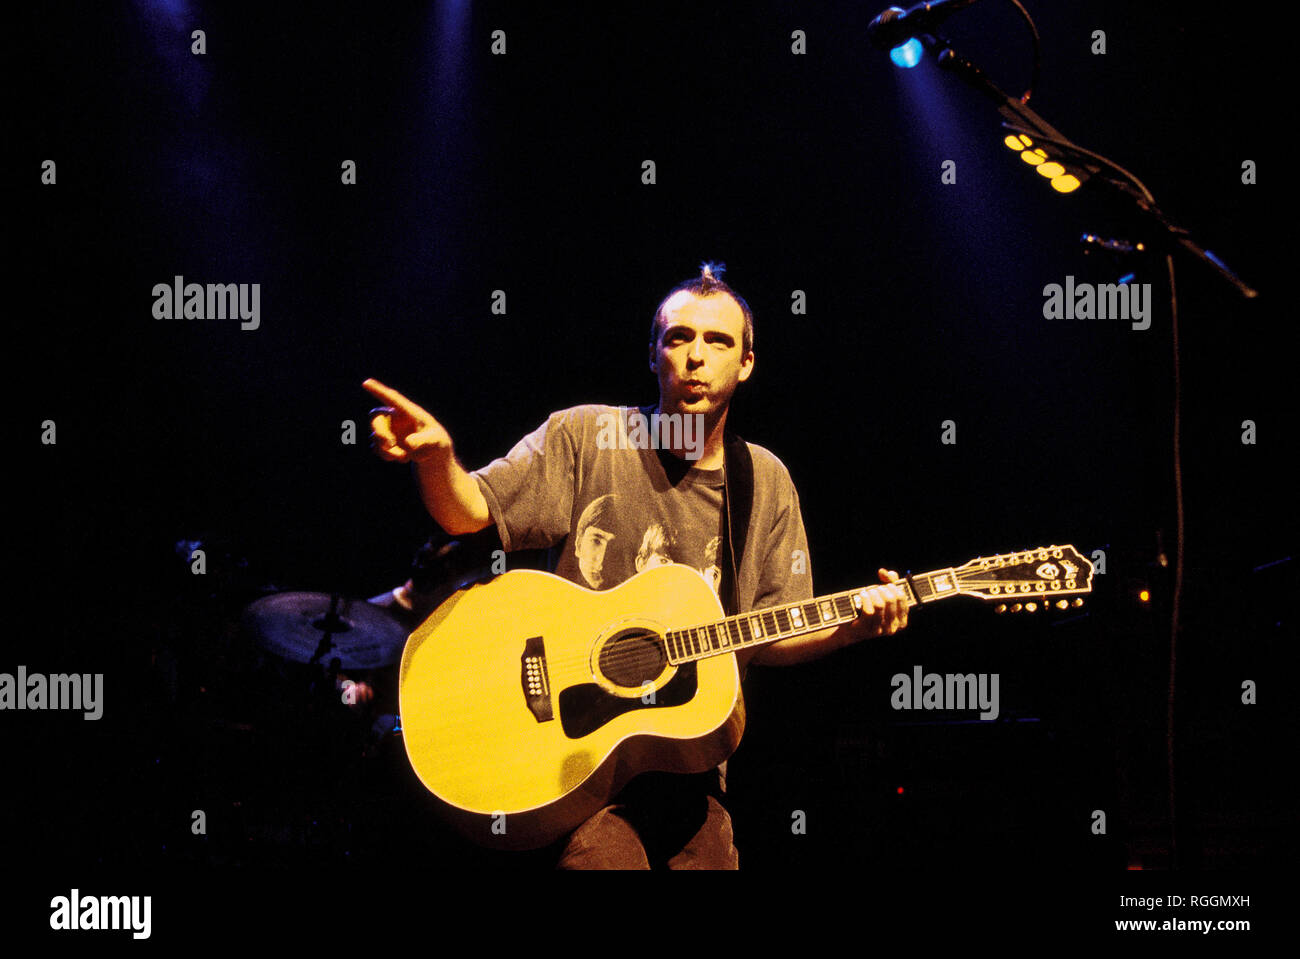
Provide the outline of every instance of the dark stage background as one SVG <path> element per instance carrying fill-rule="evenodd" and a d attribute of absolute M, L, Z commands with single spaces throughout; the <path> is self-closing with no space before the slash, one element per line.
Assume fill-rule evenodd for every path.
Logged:
<path fill-rule="evenodd" d="M 357 716 L 318 710 L 249 721 L 235 626 L 241 606 L 270 590 L 335 590 L 362 598 L 397 585 L 432 527 L 406 468 L 381 462 L 367 449 L 368 375 L 406 392 L 444 421 L 471 469 L 502 453 L 553 410 L 583 402 L 642 404 L 656 397 L 644 347 L 651 313 L 668 288 L 717 259 L 756 312 L 756 371 L 734 405 L 735 428 L 785 461 L 800 491 L 818 594 L 870 582 L 878 565 L 919 572 L 995 552 L 1066 541 L 1107 560 L 1083 616 L 1010 620 L 973 601 L 917 610 L 906 632 L 803 667 L 750 673 L 750 726 L 728 782 L 743 870 L 763 876 L 849 876 L 869 889 L 917 867 L 944 878 L 923 904 L 935 914 L 989 894 L 980 877 L 1009 870 L 1026 897 L 1067 876 L 1085 890 L 1061 906 L 1104 928 L 1131 870 L 1230 871 L 1238 894 L 1292 848 L 1274 730 L 1285 698 L 1282 641 L 1294 638 L 1294 503 L 1283 467 L 1293 446 L 1291 297 L 1273 249 L 1286 175 L 1277 148 L 1283 65 L 1258 19 L 1247 28 L 1181 4 L 1029 4 L 1043 37 L 1043 73 L 1031 105 L 1066 135 L 1134 171 L 1168 212 L 1263 292 L 1249 304 L 1191 259 L 1178 259 L 1187 563 L 1177 685 L 1177 848 L 1171 846 L 1165 722 L 1175 539 L 1171 325 L 1163 263 L 1082 255 L 1081 232 L 1150 239 L 1097 183 L 1062 197 L 1004 146 L 995 108 L 929 62 L 901 71 L 865 39 L 871 4 L 405 4 L 380 7 L 143 1 L 121 4 L 51 4 L 24 10 L 7 165 L 20 207 L 12 269 L 8 439 L 15 456 L 9 597 L 16 621 L 0 671 L 104 673 L 105 717 L 7 712 L 6 840 L 38 876 L 1 910 L 13 930 L 46 929 L 49 898 L 73 887 L 153 893 L 157 933 L 182 933 L 188 890 L 201 888 L 228 922 L 279 908 L 241 889 L 262 881 L 321 910 L 348 883 L 371 891 L 487 873 L 499 881 L 543 874 L 545 857 L 479 854 L 444 832 L 392 741 L 361 754 Z M 1000 673 L 1002 717 L 994 724 L 892 711 L 889 677 L 919 664 L 928 671 Z M 1009 92 L 1028 84 L 1031 42 L 1010 4 L 984 4 L 954 16 L 943 32 Z M 1113 281 L 1129 271 L 1154 289 L 1150 330 L 1118 320 L 1044 320 L 1045 284 Z M 154 319 L 152 287 L 179 274 L 188 282 L 261 283 L 261 322 Z M 195 577 L 177 543 L 204 543 L 208 572 Z M 989 901 L 990 915 L 1023 916 L 1031 909 L 1013 897 Z M 1258 683 L 1259 705 L 1242 704 L 1244 681 Z M 193 29 L 206 31 L 206 54 L 190 53 Z M 57 184 L 40 183 L 45 159 L 57 162 Z M 1241 183 L 1245 160 L 1258 164 L 1258 185 Z M 793 30 L 806 31 L 807 54 L 792 54 Z"/>

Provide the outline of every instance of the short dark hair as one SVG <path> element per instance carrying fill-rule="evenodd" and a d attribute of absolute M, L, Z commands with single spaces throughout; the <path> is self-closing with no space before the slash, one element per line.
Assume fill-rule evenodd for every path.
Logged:
<path fill-rule="evenodd" d="M 706 262 L 701 265 L 700 276 L 684 281 L 673 288 L 661 301 L 653 316 L 649 340 L 652 347 L 657 344 L 659 333 L 659 325 L 664 307 L 668 300 L 680 292 L 687 291 L 697 296 L 707 297 L 719 294 L 729 295 L 739 306 L 744 316 L 744 329 L 742 343 L 742 353 L 747 354 L 752 350 L 754 338 L 753 319 L 752 311 L 746 301 L 721 279 L 726 264 Z"/>
<path fill-rule="evenodd" d="M 595 525 L 600 529 L 610 532 L 608 528 L 615 516 L 616 494 L 610 493 L 597 498 L 587 505 L 580 517 L 575 533 L 574 541 L 576 546 L 578 541 L 588 527 Z"/>

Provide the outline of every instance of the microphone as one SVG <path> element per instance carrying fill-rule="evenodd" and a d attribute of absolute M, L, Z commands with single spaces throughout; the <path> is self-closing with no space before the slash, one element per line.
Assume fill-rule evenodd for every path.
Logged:
<path fill-rule="evenodd" d="M 973 4 L 977 0 L 935 0 L 920 4 L 906 10 L 891 6 L 873 19 L 867 26 L 867 35 L 870 42 L 878 48 L 886 50 L 902 45 L 916 35 L 928 32 L 953 13 Z"/>

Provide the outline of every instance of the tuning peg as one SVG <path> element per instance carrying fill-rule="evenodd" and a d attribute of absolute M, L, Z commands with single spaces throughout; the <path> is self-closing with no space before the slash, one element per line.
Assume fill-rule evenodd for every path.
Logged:
<path fill-rule="evenodd" d="M 1032 613 L 1037 611 L 1038 604 L 1032 601 L 1025 604 L 1025 610 Z"/>
<path fill-rule="evenodd" d="M 1055 603 L 1057 610 L 1064 610 L 1068 608 L 1070 604 L 1068 600 L 1064 599 L 1060 599 Z"/>
<path fill-rule="evenodd" d="M 1073 602 L 1074 607 L 1080 607 L 1084 605 L 1084 600 L 1081 598 L 1076 598 Z"/>
<path fill-rule="evenodd" d="M 995 608 L 995 612 L 998 614 L 1003 614 L 1007 612 L 1007 605 L 1004 603 L 998 603 Z"/>
<path fill-rule="evenodd" d="M 1023 607 L 1021 603 L 1016 603 L 1011 606 L 1011 610 L 1013 613 L 1021 611 Z"/>

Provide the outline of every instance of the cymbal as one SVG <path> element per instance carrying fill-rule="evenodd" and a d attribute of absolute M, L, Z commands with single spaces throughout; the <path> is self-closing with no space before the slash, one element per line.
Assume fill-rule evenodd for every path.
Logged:
<path fill-rule="evenodd" d="M 328 664 L 335 658 L 340 659 L 340 669 L 367 669 L 394 664 L 400 659 L 409 631 L 384 609 L 361 600 L 314 592 L 286 592 L 266 596 L 251 603 L 244 611 L 243 621 L 262 649 L 292 662 Z"/>

